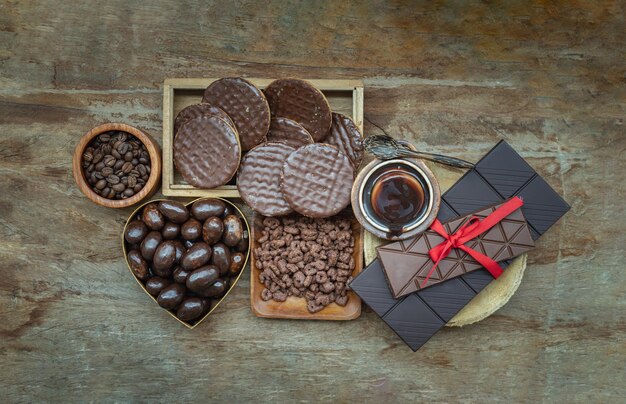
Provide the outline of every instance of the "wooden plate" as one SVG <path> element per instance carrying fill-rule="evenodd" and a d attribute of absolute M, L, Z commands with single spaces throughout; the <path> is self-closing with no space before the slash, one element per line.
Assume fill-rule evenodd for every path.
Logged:
<path fill-rule="evenodd" d="M 348 292 L 349 300 L 345 307 L 332 303 L 317 313 L 310 313 L 307 309 L 306 299 L 297 297 L 289 296 L 285 302 L 267 301 L 262 300 L 261 295 L 264 286 L 259 279 L 260 272 L 255 265 L 254 251 L 259 245 L 256 240 L 261 236 L 263 216 L 255 213 L 252 220 L 250 243 L 251 280 L 250 297 L 252 311 L 257 317 L 291 319 L 314 320 L 353 320 L 361 315 L 361 300 L 353 291 Z M 355 268 L 351 276 L 356 276 L 363 269 L 363 231 L 361 226 L 355 218 L 350 214 L 353 236 L 355 240 L 354 253 Z"/>

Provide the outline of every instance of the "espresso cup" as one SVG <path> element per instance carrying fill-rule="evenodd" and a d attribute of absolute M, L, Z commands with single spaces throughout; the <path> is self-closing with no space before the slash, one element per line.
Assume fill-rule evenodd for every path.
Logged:
<path fill-rule="evenodd" d="M 352 207 L 357 219 L 365 229 L 379 237 L 389 240 L 402 240 L 413 236 L 427 229 L 433 222 L 437 215 L 440 203 L 440 192 L 438 184 L 433 174 L 422 161 L 414 159 L 394 159 L 385 161 L 376 160 L 368 164 L 358 175 L 352 191 Z"/>

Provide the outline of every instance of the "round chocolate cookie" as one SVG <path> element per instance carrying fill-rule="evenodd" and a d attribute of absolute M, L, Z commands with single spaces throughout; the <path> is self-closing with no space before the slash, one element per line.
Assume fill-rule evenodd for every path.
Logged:
<path fill-rule="evenodd" d="M 174 135 L 176 135 L 182 124 L 188 120 L 202 116 L 216 116 L 223 119 L 234 128 L 236 127 L 228 114 L 220 108 L 209 103 L 203 102 L 204 103 L 190 105 L 182 109 L 177 115 L 174 122 Z"/>
<path fill-rule="evenodd" d="M 304 146 L 289 155 L 284 164 L 281 176 L 281 188 L 284 197 L 293 210 L 307 217 L 318 218 L 333 216 L 338 213 L 350 203 L 351 190 L 354 177 L 354 171 L 348 157 L 335 147 L 327 144 L 316 143 Z"/>
<path fill-rule="evenodd" d="M 313 139 L 306 129 L 296 122 L 290 119 L 281 117 L 271 118 L 271 121 L 269 131 L 266 138 L 266 142 L 279 142 L 284 143 L 295 148 L 298 148 L 305 145 L 314 143 Z"/>
<path fill-rule="evenodd" d="M 265 216 L 277 216 L 289 214 L 292 210 L 283 197 L 280 187 L 280 178 L 283 165 L 288 156 L 297 149 L 284 143 L 272 142 L 255 147 L 246 154 L 242 160 L 237 178 L 237 186 L 241 197 L 251 208 Z"/>
<path fill-rule="evenodd" d="M 267 86 L 264 91 L 273 117 L 283 117 L 291 119 L 297 122 L 305 128 L 317 143 L 326 137 L 331 125 L 331 109 L 323 93 L 306 81 L 295 79 L 280 79 L 274 81 Z"/>
<path fill-rule="evenodd" d="M 347 156 L 352 164 L 353 168 L 357 170 L 364 156 L 364 148 L 363 137 L 356 125 L 349 117 L 338 113 L 332 112 L 332 125 L 328 136 L 325 140 L 326 143 L 336 146 L 339 150 L 344 152 Z"/>
<path fill-rule="evenodd" d="M 183 124 L 174 140 L 174 162 L 176 167 L 180 172 L 185 180 L 192 185 L 199 188 L 213 188 L 226 184 L 233 176 L 237 170 L 241 156 L 241 150 L 236 130 L 229 125 L 225 120 L 214 116 L 203 116 L 189 120 Z"/>
<path fill-rule="evenodd" d="M 270 125 L 270 110 L 264 94 L 253 84 L 242 78 L 225 78 L 214 81 L 205 91 L 202 102 L 207 102 L 217 106 L 226 112 L 231 118 L 238 133 L 243 151 L 246 151 L 263 142 Z"/>

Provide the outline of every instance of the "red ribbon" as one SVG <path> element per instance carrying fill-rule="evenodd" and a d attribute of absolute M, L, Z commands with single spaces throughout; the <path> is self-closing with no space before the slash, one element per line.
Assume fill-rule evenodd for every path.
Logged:
<path fill-rule="evenodd" d="M 459 249 L 467 253 L 490 272 L 494 278 L 498 278 L 503 272 L 502 268 L 494 261 L 485 255 L 466 246 L 465 243 L 475 238 L 490 229 L 517 209 L 523 205 L 523 201 L 518 197 L 514 197 L 503 204 L 488 216 L 481 220 L 479 217 L 473 216 L 453 234 L 449 235 L 444 227 L 439 220 L 435 220 L 429 228 L 444 237 L 445 241 L 430 250 L 429 255 L 435 264 L 428 273 L 422 284 L 422 288 L 426 285 L 432 274 L 442 259 L 448 256 L 453 248 Z"/>

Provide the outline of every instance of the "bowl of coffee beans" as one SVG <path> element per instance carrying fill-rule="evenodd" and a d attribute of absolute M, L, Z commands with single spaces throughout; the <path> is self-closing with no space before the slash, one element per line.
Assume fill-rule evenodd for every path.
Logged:
<path fill-rule="evenodd" d="M 159 146 L 150 135 L 129 125 L 118 123 L 106 123 L 90 130 L 87 134 L 82 137 L 76 147 L 73 158 L 73 172 L 76 183 L 84 194 L 92 201 L 103 206 L 115 208 L 122 208 L 131 206 L 152 195 L 156 190 L 160 181 L 161 173 L 161 154 Z"/>

